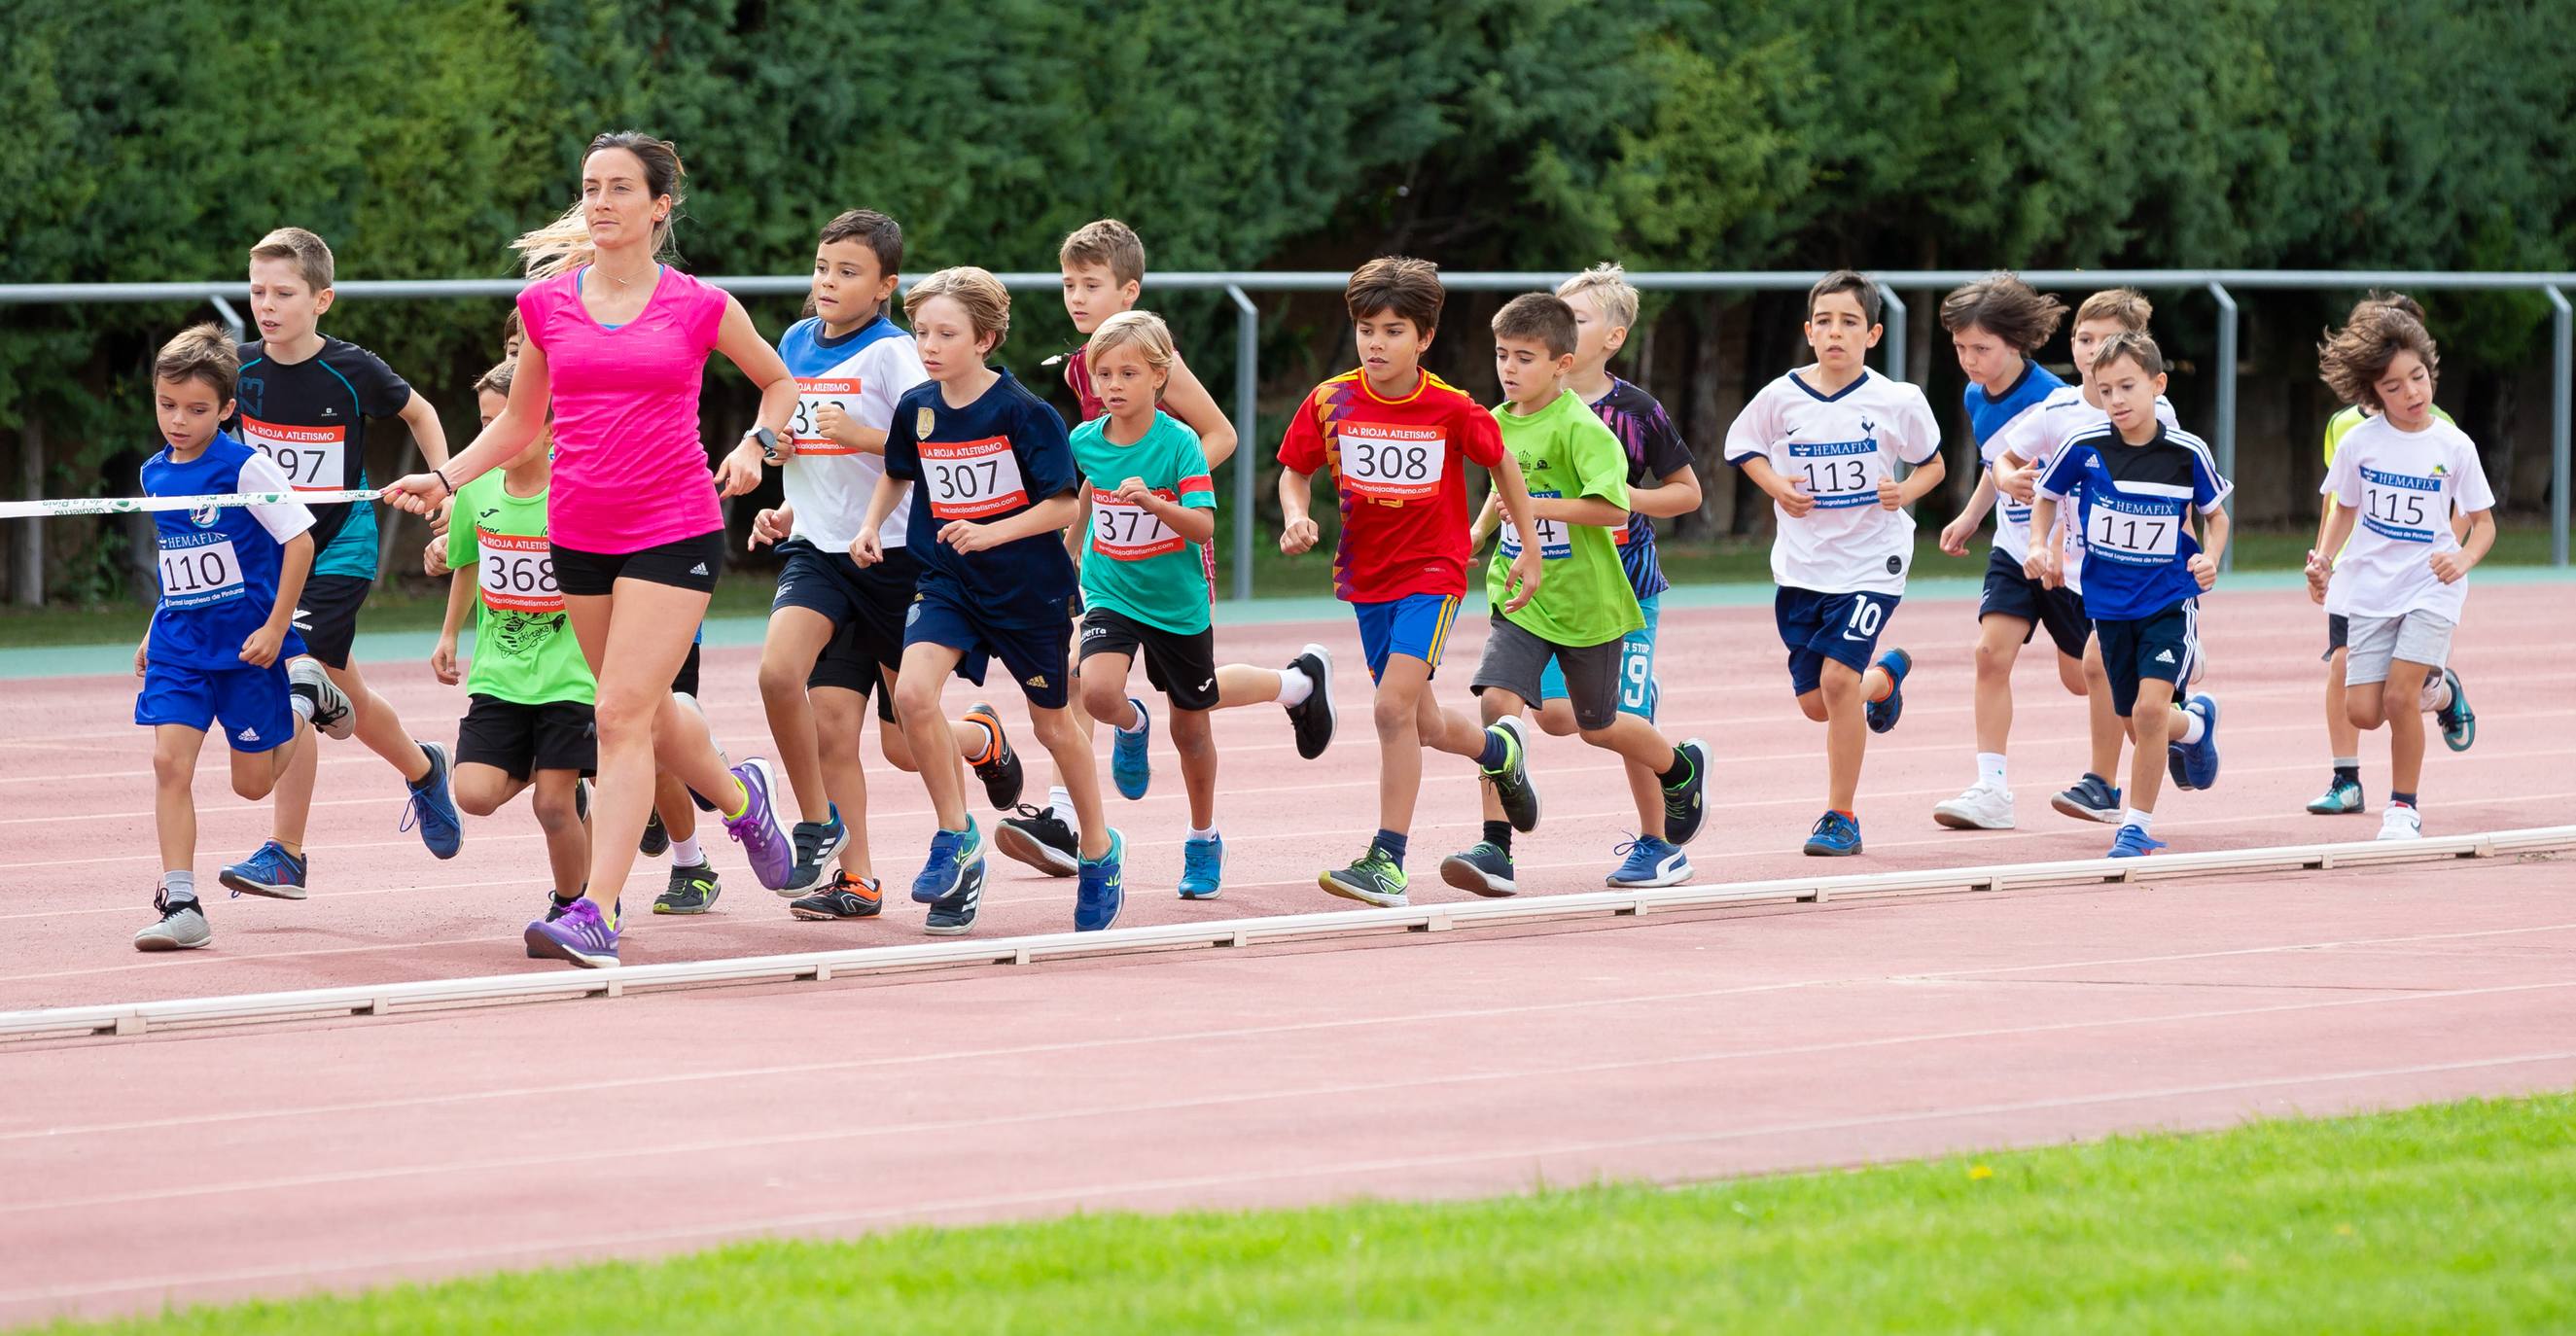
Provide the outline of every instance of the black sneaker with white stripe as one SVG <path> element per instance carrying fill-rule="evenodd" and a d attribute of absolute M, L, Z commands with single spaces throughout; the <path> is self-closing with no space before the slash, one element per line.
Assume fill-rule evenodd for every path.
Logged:
<path fill-rule="evenodd" d="M 1286 666 L 1305 675 L 1313 685 L 1307 699 L 1285 709 L 1293 728 L 1298 753 L 1303 759 L 1312 760 L 1321 756 L 1331 743 L 1338 722 L 1333 694 L 1333 665 L 1330 651 L 1322 644 L 1310 643 Z"/>

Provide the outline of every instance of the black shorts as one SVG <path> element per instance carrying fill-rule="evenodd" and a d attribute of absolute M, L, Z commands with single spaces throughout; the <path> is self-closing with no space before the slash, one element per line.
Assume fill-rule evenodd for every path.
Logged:
<path fill-rule="evenodd" d="M 2349 637 L 2349 619 L 2347 615 L 2329 613 L 2328 618 L 2328 629 L 2327 648 L 2321 656 L 2321 661 L 2331 661 L 2335 653 L 2347 649 Z"/>
<path fill-rule="evenodd" d="M 373 586 L 373 581 L 365 577 L 334 575 L 309 576 L 301 594 L 291 622 L 310 655 L 329 668 L 345 670 L 349 665 L 358 612 Z"/>
<path fill-rule="evenodd" d="M 2061 655 L 2080 660 L 2093 627 L 2084 614 L 2080 595 L 2064 588 L 2050 589 L 2028 576 L 2022 566 L 1998 548 L 1992 551 L 1985 576 L 1979 616 L 2002 615 L 2020 619 L 2028 624 L 2022 643 L 2028 644 L 2037 630 L 2044 626 Z"/>
<path fill-rule="evenodd" d="M 617 579 L 634 579 L 710 594 L 724 565 L 727 543 L 724 529 L 622 554 L 593 553 L 552 543 L 551 554 L 558 587 L 566 596 L 601 596 L 610 594 Z"/>
<path fill-rule="evenodd" d="M 784 559 L 772 612 L 791 606 L 814 611 L 834 624 L 834 633 L 809 672 L 806 685 L 877 694 L 878 717 L 891 723 L 894 718 L 890 695 L 880 690 L 882 672 L 900 671 L 905 617 L 919 580 L 919 563 L 905 547 L 887 549 L 884 562 L 863 568 L 844 553 L 828 553 L 803 540 L 792 539 L 778 547 Z"/>
<path fill-rule="evenodd" d="M 699 693 L 702 645 L 693 641 L 681 665 L 675 674 L 671 689 L 676 693 L 696 697 Z"/>
<path fill-rule="evenodd" d="M 588 778 L 596 774 L 596 735 L 592 705 L 574 702 L 522 704 L 479 693 L 470 698 L 469 711 L 460 722 L 455 760 L 460 764 L 488 764 L 523 782 L 539 770 L 570 770 Z"/>
<path fill-rule="evenodd" d="M 2195 597 L 2141 619 L 2096 621 L 2094 628 L 2099 639 L 2116 715 L 2125 718 L 2131 717 L 2142 679 L 2159 679 L 2183 687 L 2197 674 L 2200 649 L 2197 633 L 2197 601 Z"/>
<path fill-rule="evenodd" d="M 1078 653 L 1083 662 L 1098 654 L 1117 654 L 1135 657 L 1141 647 L 1148 683 L 1167 697 L 1174 708 L 1193 711 L 1211 710 L 1218 704 L 1212 627 L 1193 634 L 1176 633 L 1104 607 L 1093 607 L 1082 617 Z"/>

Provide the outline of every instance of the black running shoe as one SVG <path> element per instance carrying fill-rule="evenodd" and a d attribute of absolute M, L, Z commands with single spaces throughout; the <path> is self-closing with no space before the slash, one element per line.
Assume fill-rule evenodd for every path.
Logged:
<path fill-rule="evenodd" d="M 850 842 L 850 833 L 834 805 L 827 823 L 798 822 L 791 828 L 795 860 L 786 884 L 776 889 L 781 898 L 796 899 L 827 881 L 826 868 Z"/>
<path fill-rule="evenodd" d="M 665 891 L 655 899 L 652 910 L 656 914 L 691 915 L 703 914 L 711 910 L 721 893 L 717 875 L 709 865 L 702 863 L 694 866 L 672 868 Z"/>
<path fill-rule="evenodd" d="M 1016 808 L 1018 815 L 1003 820 L 994 829 L 993 846 L 1000 852 L 1054 877 L 1073 877 L 1080 868 L 1079 842 L 1071 826 L 1049 810 L 1023 804 Z"/>
<path fill-rule="evenodd" d="M 980 907 L 980 896 L 986 880 L 985 862 L 980 858 L 962 872 L 955 890 L 931 902 L 923 929 L 931 935 L 963 935 L 972 929 Z"/>
<path fill-rule="evenodd" d="M 1506 897 L 1516 893 L 1517 888 L 1511 856 L 1496 844 L 1486 841 L 1444 859 L 1440 867 L 1442 879 L 1450 885 L 1486 897 Z"/>
<path fill-rule="evenodd" d="M 1333 695 L 1333 665 L 1329 650 L 1324 645 L 1309 643 L 1287 666 L 1305 674 L 1314 685 L 1306 700 L 1285 709 L 1294 732 L 1296 746 L 1301 759 L 1317 759 L 1328 748 L 1334 735 L 1337 719 Z"/>
<path fill-rule="evenodd" d="M 585 825 L 589 823 L 591 815 L 590 782 L 586 779 L 576 778 L 575 803 L 577 820 Z"/>
<path fill-rule="evenodd" d="M 991 805 L 998 811 L 1009 811 L 1019 802 L 1024 786 L 1023 765 L 1008 740 L 997 712 L 989 704 L 979 703 L 967 710 L 968 717 L 981 720 L 991 729 L 996 753 L 990 760 L 973 765 L 975 772 L 985 785 Z"/>
<path fill-rule="evenodd" d="M 1699 833 L 1705 817 L 1704 791 L 1708 764 L 1708 746 L 1704 741 L 1694 738 L 1681 743 L 1678 749 L 1688 761 L 1690 773 L 1679 786 L 1664 788 L 1665 841 L 1676 846 L 1688 844 Z"/>
<path fill-rule="evenodd" d="M 831 884 L 814 893 L 795 900 L 789 906 L 790 914 L 799 919 L 817 921 L 835 921 L 875 917 L 882 911 L 881 884 L 851 878 L 847 872 L 835 869 Z"/>
<path fill-rule="evenodd" d="M 639 842 L 639 851 L 644 857 L 653 858 L 660 857 L 669 850 L 671 842 L 668 832 L 662 821 L 658 811 L 648 811 L 648 819 Z"/>
<path fill-rule="evenodd" d="M 1539 800 L 1526 768 L 1524 727 L 1519 719 L 1508 717 L 1485 729 L 1487 735 L 1500 735 L 1506 743 L 1506 758 L 1499 768 L 1482 771 L 1483 779 L 1492 784 L 1506 817 L 1516 831 L 1526 833 L 1534 830 L 1539 818 Z"/>

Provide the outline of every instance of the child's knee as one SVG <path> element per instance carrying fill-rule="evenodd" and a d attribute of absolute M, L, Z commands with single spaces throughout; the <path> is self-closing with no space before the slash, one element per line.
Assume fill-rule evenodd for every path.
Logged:
<path fill-rule="evenodd" d="M 549 836 L 559 835 L 569 831 L 579 825 L 578 807 L 569 788 L 559 791 L 540 788 L 532 793 L 531 806 L 540 828 Z"/>
<path fill-rule="evenodd" d="M 158 786 L 165 789 L 186 789 L 192 784 L 194 759 L 174 748 L 156 747 L 153 758 L 155 780 Z"/>
<path fill-rule="evenodd" d="M 1974 648 L 1974 666 L 1976 674 L 1981 680 L 2008 676 L 2017 658 L 2019 645 L 2007 637 L 1981 635 Z"/>
<path fill-rule="evenodd" d="M 1812 722 L 1824 723 L 1829 720 L 1830 714 L 1822 688 L 1818 686 L 1797 695 L 1797 702 L 1804 716 Z"/>
<path fill-rule="evenodd" d="M 1069 708 L 1061 706 L 1053 709 L 1031 708 L 1032 731 L 1043 747 L 1052 753 L 1066 748 L 1083 749 L 1083 735 L 1071 716 Z"/>
<path fill-rule="evenodd" d="M 1498 687 L 1489 687 L 1477 692 L 1480 720 L 1487 725 L 1495 724 L 1504 718 L 1519 715 L 1526 706 L 1526 702 L 1515 693 Z"/>
<path fill-rule="evenodd" d="M 800 669 L 782 655 L 764 655 L 757 674 L 758 688 L 765 702 L 775 703 L 804 695 L 810 666 Z"/>
<path fill-rule="evenodd" d="M 897 689 L 896 703 L 899 716 L 909 728 L 917 721 L 934 721 L 939 719 L 940 697 L 939 684 L 935 682 L 926 683 L 907 677 Z"/>
<path fill-rule="evenodd" d="M 1132 722 L 1133 716 L 1128 706 L 1124 685 L 1105 671 L 1095 671 L 1079 679 L 1081 706 L 1094 720 L 1114 725 L 1123 725 Z"/>
<path fill-rule="evenodd" d="M 1380 739 L 1410 739 L 1418 734 L 1418 701 L 1410 694 L 1401 694 L 1381 691 L 1373 702 L 1373 722 Z"/>

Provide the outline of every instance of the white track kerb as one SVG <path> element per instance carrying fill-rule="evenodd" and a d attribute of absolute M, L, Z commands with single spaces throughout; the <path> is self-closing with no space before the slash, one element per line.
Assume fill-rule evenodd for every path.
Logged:
<path fill-rule="evenodd" d="M 720 984 L 817 980 L 1099 956 L 1401 931 L 1429 932 L 1592 916 L 1643 916 L 1658 912 L 1768 902 L 1823 902 L 1841 898 L 1991 891 L 2049 885 L 2120 884 L 2175 878 L 2296 872 L 2344 867 L 2531 855 L 2576 848 L 2576 826 L 2557 826 L 2393 842 L 2364 841 L 2149 856 L 2133 860 L 2090 859 L 1571 894 L 1144 926 L 1093 933 L 1066 933 L 658 964 L 593 971 L 570 970 L 173 1000 L 0 1012 L 0 1040 L 146 1034 L 157 1028 L 395 1013 L 435 1007 L 621 996 L 629 992 Z"/>

